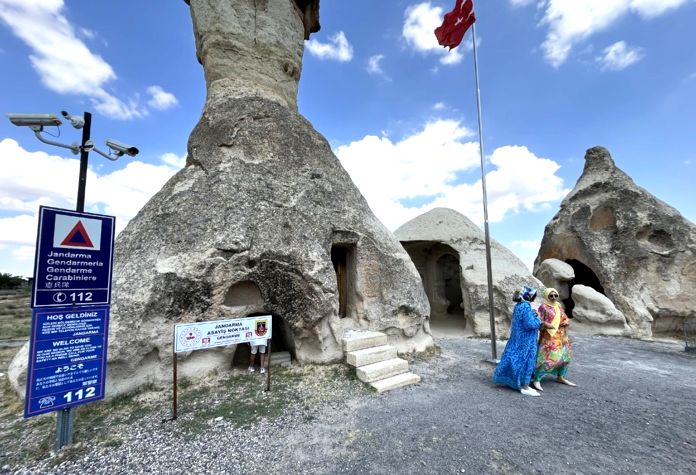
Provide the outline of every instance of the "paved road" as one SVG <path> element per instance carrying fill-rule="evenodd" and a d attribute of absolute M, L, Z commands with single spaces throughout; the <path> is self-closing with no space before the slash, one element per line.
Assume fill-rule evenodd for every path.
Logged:
<path fill-rule="evenodd" d="M 166 408 L 127 428 L 122 443 L 114 446 L 87 444 L 64 461 L 47 459 L 32 466 L 5 468 L 18 473 L 152 473 L 359 474 L 541 473 L 616 474 L 696 474 L 696 355 L 683 353 L 683 345 L 597 337 L 574 337 L 574 359 L 567 377 L 578 384 L 577 389 L 546 381 L 542 398 L 525 397 L 510 389 L 491 385 L 492 366 L 481 361 L 490 355 L 489 341 L 472 339 L 436 339 L 442 350 L 442 356 L 412 364 L 412 369 L 423 377 L 422 384 L 380 395 L 363 391 L 354 381 L 335 386 L 339 399 L 324 405 L 314 413 L 293 412 L 245 429 L 217 419 L 207 421 L 205 430 L 195 436 L 187 435 L 176 423 L 162 424 L 160 420 L 168 415 Z"/>
<path fill-rule="evenodd" d="M 574 360 L 567 377 L 578 384 L 577 389 L 550 382 L 545 383 L 542 398 L 525 397 L 512 390 L 493 386 L 489 381 L 494 367 L 481 361 L 490 353 L 490 343 L 479 340 L 437 340 L 444 352 L 439 360 L 414 364 L 413 369 L 423 377 L 423 384 L 366 400 L 347 401 L 346 410 L 324 413 L 324 420 L 313 425 L 286 453 L 287 457 L 277 472 L 312 466 L 315 473 L 642 473 L 658 474 L 696 473 L 696 357 L 683 352 L 683 345 L 644 342 L 624 339 L 577 336 L 574 340 Z"/>

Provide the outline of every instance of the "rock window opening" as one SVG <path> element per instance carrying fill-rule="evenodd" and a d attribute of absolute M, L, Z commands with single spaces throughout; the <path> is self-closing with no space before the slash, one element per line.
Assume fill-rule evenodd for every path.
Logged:
<path fill-rule="evenodd" d="M 592 288 L 605 296 L 605 291 L 599 279 L 592 269 L 580 261 L 573 259 L 567 259 L 565 262 L 573 268 L 575 276 L 568 284 L 568 287 L 570 291 L 568 298 L 563 300 L 564 307 L 567 315 L 572 318 L 572 311 L 574 307 L 574 303 L 571 297 L 573 286 L 578 284 L 587 286 Z"/>
<path fill-rule="evenodd" d="M 350 296 L 353 285 L 352 279 L 353 271 L 354 245 L 348 244 L 334 244 L 331 249 L 331 259 L 336 275 L 339 306 L 339 318 L 346 318 L 350 313 L 350 308 L 351 300 Z"/>

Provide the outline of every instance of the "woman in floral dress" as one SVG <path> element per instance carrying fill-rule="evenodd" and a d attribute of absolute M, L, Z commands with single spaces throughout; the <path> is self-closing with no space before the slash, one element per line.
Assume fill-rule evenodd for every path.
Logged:
<path fill-rule="evenodd" d="M 556 377 L 557 382 L 570 386 L 577 386 L 565 378 L 572 355 L 572 346 L 567 334 L 567 327 L 570 321 L 559 302 L 559 295 L 557 290 L 553 288 L 547 288 L 544 293 L 545 301 L 538 309 L 539 316 L 543 322 L 549 324 L 550 328 L 543 329 L 540 333 L 536 362 L 532 386 L 538 391 L 543 391 L 540 382 L 545 375 L 552 375 Z"/>

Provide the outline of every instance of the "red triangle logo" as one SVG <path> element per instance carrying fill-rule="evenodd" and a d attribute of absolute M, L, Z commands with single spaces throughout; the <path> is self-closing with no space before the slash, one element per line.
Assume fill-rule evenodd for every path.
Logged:
<path fill-rule="evenodd" d="M 66 238 L 61 242 L 60 246 L 65 246 L 82 247 L 93 248 L 94 246 L 88 234 L 81 221 L 79 219 L 76 224 L 68 234 Z"/>

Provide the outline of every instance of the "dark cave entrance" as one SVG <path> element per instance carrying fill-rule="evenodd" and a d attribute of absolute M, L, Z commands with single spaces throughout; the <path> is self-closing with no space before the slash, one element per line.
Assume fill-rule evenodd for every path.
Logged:
<path fill-rule="evenodd" d="M 572 287 L 577 284 L 584 285 L 592 288 L 605 296 L 605 291 L 599 279 L 592 269 L 580 261 L 573 259 L 567 259 L 565 262 L 573 268 L 575 276 L 568 284 L 569 293 L 568 298 L 563 300 L 563 303 L 565 307 L 566 314 L 571 318 L 573 317 L 572 312 L 574 307 L 574 303 L 571 296 L 572 294 Z"/>
<path fill-rule="evenodd" d="M 461 286 L 461 268 L 458 255 L 452 254 L 446 254 L 438 258 L 437 265 L 444 287 L 444 292 L 448 305 L 446 311 L 448 315 L 461 315 L 463 318 L 463 311 L 462 306 L 463 300 Z"/>
<path fill-rule="evenodd" d="M 450 246 L 439 242 L 423 241 L 405 241 L 401 243 L 414 263 L 420 275 L 424 289 L 430 305 L 430 328 L 446 335 L 462 335 L 470 331 L 465 314 L 467 296 L 463 292 L 463 279 L 459 253 Z"/>
<path fill-rule="evenodd" d="M 281 317 L 276 315 L 272 315 L 272 329 L 271 346 L 272 358 L 287 358 L 288 355 L 291 361 L 295 359 L 295 348 L 292 333 L 286 321 Z M 248 367 L 251 348 L 248 343 L 238 344 L 234 354 L 233 363 L 233 367 Z M 268 313 L 257 312 L 246 316 L 249 317 L 268 315 Z M 266 357 L 268 357 L 268 347 L 266 350 Z M 258 358 L 256 363 L 259 363 Z"/>
<path fill-rule="evenodd" d="M 336 275 L 339 306 L 339 317 L 344 318 L 350 315 L 353 306 L 354 294 L 355 244 L 344 243 L 342 244 L 334 244 L 331 248 L 331 259 Z"/>

